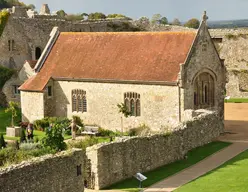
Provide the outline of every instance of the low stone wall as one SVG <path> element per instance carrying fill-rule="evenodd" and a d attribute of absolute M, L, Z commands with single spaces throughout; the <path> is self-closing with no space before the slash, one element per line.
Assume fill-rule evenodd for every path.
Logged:
<path fill-rule="evenodd" d="M 63 152 L 57 155 L 49 155 L 38 158 L 33 159 L 29 161 L 3 169 L 0 169 L 0 192 L 17 192 L 21 191 L 44 192 L 84 192 L 83 169 L 83 158 L 84 156 L 82 150 L 74 150 L 72 151 Z"/>
<path fill-rule="evenodd" d="M 192 120 L 182 124 L 176 128 L 176 131 L 168 135 L 157 135 L 149 137 L 142 137 L 130 138 L 122 141 L 109 143 L 110 144 L 100 144 L 86 149 L 86 155 L 90 164 L 91 176 L 90 181 L 92 189 L 101 189 L 123 180 L 131 177 L 138 172 L 144 172 L 155 169 L 162 166 L 181 159 L 185 156 L 188 151 L 196 147 L 201 146 L 210 142 L 224 131 L 224 127 L 223 122 L 216 113 L 211 112 L 207 114 L 202 114 Z"/>

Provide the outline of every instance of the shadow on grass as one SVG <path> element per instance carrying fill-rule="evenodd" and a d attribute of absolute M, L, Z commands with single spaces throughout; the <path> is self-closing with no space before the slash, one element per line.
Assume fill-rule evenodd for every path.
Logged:
<path fill-rule="evenodd" d="M 144 174 L 148 179 L 142 183 L 144 188 L 148 187 L 168 177 L 177 173 L 182 170 L 191 166 L 211 155 L 216 152 L 230 145 L 230 143 L 224 142 L 213 142 L 201 147 L 199 147 L 188 152 L 187 157 L 187 159 L 182 160 L 166 165 L 155 170 L 144 173 Z M 115 184 L 107 188 L 108 189 L 118 189 L 132 191 L 137 191 L 137 187 L 139 186 L 139 182 L 134 178 L 131 178 L 124 181 Z"/>

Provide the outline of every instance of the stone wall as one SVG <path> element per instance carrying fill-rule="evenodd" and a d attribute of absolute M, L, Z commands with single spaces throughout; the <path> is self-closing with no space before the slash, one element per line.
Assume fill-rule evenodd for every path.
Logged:
<path fill-rule="evenodd" d="M 5 192 L 17 192 L 21 191 L 44 192 L 50 192 L 48 191 L 57 192 L 84 192 L 83 169 L 83 152 L 80 150 L 74 150 L 72 151 L 63 152 L 55 156 L 51 155 L 44 156 L 39 158 L 36 158 L 26 162 L 6 168 L 0 169 L 0 191 Z"/>
<path fill-rule="evenodd" d="M 176 86 L 133 84 L 102 83 L 86 82 L 58 81 L 54 81 L 54 105 L 55 103 L 54 113 L 50 116 L 61 116 L 70 118 L 74 115 L 80 116 L 86 124 L 96 124 L 104 128 L 112 130 L 117 130 L 121 131 L 121 115 L 117 106 L 120 103 L 124 103 L 124 92 L 134 92 L 140 94 L 141 102 L 141 116 L 137 117 L 123 118 L 124 132 L 130 128 L 138 127 L 139 125 L 144 124 L 158 131 L 162 127 L 170 125 L 176 125 L 179 121 L 178 87 Z M 87 113 L 82 113 L 72 112 L 72 89 L 82 89 L 86 91 L 87 105 Z"/>
<path fill-rule="evenodd" d="M 23 65 L 25 60 L 37 60 L 35 57 L 35 49 L 38 47 L 43 51 L 49 39 L 49 35 L 54 27 L 57 26 L 61 32 L 93 32 L 114 31 L 109 24 L 119 24 L 125 22 L 130 23 L 126 20 L 118 20 L 92 21 L 74 22 L 61 19 L 54 19 L 49 16 L 45 16 L 36 18 L 20 17 L 16 17 L 15 15 L 11 14 L 6 25 L 3 33 L 0 39 L 0 64 L 7 67 L 17 69 L 21 69 Z M 9 39 L 11 42 L 14 41 L 13 45 L 13 49 L 9 47 Z M 12 47 L 12 42 L 10 46 Z"/>
<path fill-rule="evenodd" d="M 27 92 L 21 91 L 21 103 L 22 109 L 21 107 L 22 113 L 22 121 L 25 122 L 32 122 L 35 120 L 44 118 L 44 93 L 42 92 Z"/>
<path fill-rule="evenodd" d="M 126 139 L 118 142 L 114 142 L 107 144 L 100 144 L 86 149 L 86 153 L 88 160 L 91 164 L 91 183 L 93 182 L 92 188 L 99 189 L 104 188 L 122 180 L 132 177 L 135 173 L 139 172 L 143 173 L 147 171 L 152 170 L 172 162 L 182 159 L 188 151 L 199 146 L 201 146 L 210 142 L 224 131 L 224 126 L 222 121 L 216 113 L 212 112 L 208 112 L 207 114 L 202 114 L 192 120 L 182 124 L 175 129 L 178 130 L 168 135 L 157 135 L 149 137 L 141 137 Z"/>
<path fill-rule="evenodd" d="M 5 94 L 7 102 L 11 101 L 20 102 L 20 94 L 14 92 L 14 86 L 20 86 L 28 79 L 33 75 L 34 75 L 34 72 L 31 67 L 29 63 L 27 61 L 22 68 L 18 73 L 18 74 L 13 75 L 10 80 L 7 81 L 4 86 L 2 90 L 3 93 Z"/>

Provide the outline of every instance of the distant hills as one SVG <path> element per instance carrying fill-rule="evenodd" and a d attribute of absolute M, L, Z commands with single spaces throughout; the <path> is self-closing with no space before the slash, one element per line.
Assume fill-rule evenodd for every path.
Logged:
<path fill-rule="evenodd" d="M 209 28 L 213 28 L 211 29 L 218 28 L 237 28 L 248 27 L 248 19 L 244 19 L 240 20 L 233 20 L 217 21 L 208 21 L 208 24 Z"/>

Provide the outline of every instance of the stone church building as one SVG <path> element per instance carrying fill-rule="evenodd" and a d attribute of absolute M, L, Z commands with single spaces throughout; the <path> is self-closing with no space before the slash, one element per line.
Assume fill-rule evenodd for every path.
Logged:
<path fill-rule="evenodd" d="M 223 60 L 221 60 L 211 38 L 206 23 L 207 17 L 205 13 L 198 32 L 90 32 L 59 32 L 58 28 L 53 29 L 51 37 L 34 69 L 36 74 L 20 86 L 23 121 L 32 121 L 48 116 L 72 117 L 74 115 L 80 116 L 86 124 L 95 124 L 111 130 L 121 130 L 121 117 L 117 104 L 124 103 L 131 113 L 131 117 L 122 119 L 125 129 L 145 124 L 154 130 L 158 130 L 163 127 L 176 124 L 186 119 L 185 111 L 207 108 L 218 111 L 223 118 L 224 100 L 224 92 L 226 81 L 226 72 Z"/>

